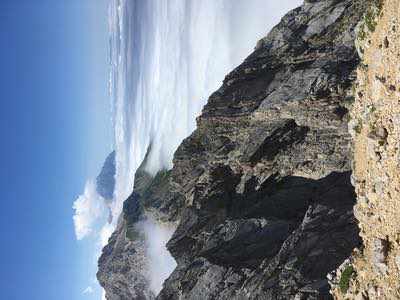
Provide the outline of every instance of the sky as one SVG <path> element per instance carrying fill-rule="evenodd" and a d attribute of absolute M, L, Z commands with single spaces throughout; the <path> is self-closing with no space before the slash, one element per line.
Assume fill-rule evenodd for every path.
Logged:
<path fill-rule="evenodd" d="M 104 159 L 111 150 L 112 136 L 108 90 L 108 43 L 107 0 L 0 0 L 0 130 L 2 142 L 1 152 L 0 187 L 2 192 L 0 216 L 1 245 L 0 250 L 0 282 L 1 298 L 9 300 L 57 300 L 100 299 L 96 293 L 82 293 L 92 284 L 90 276 L 94 263 L 93 254 L 88 243 L 76 240 L 72 218 L 72 203 L 83 190 L 86 179 L 93 177 L 98 173 Z"/>

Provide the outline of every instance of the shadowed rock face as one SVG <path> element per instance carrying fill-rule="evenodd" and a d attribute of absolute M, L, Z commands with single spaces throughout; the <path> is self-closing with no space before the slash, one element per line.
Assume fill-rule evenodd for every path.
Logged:
<path fill-rule="evenodd" d="M 359 243 L 358 230 L 353 214 L 355 196 L 350 180 L 350 137 L 347 130 L 347 113 L 352 101 L 351 87 L 359 60 L 354 46 L 355 28 L 370 2 L 363 0 L 338 0 L 312 1 L 308 0 L 303 6 L 288 13 L 269 35 L 260 41 L 255 50 L 243 63 L 226 77 L 221 88 L 212 94 L 197 121 L 197 129 L 183 142 L 175 153 L 173 170 L 158 174 L 154 179 L 139 170 L 134 187 L 141 190 L 136 200 L 132 197 L 126 201 L 137 201 L 143 210 L 156 213 L 161 220 L 179 221 L 179 225 L 167 246 L 179 265 L 166 281 L 157 299 L 330 299 L 326 274 L 337 268 Z M 128 263 L 127 268 L 135 269 Z"/>
<path fill-rule="evenodd" d="M 158 299 L 290 299 L 298 295 L 299 299 L 313 299 L 330 298 L 326 275 L 340 264 L 350 253 L 353 248 L 359 245 L 358 229 L 353 216 L 352 209 L 355 197 L 349 172 L 334 173 L 318 180 L 290 176 L 283 179 L 285 185 L 276 187 L 276 183 L 247 198 L 238 197 L 235 201 L 249 201 L 259 209 L 246 211 L 245 205 L 238 211 L 234 205 L 225 211 L 224 217 L 217 213 L 212 214 L 192 208 L 186 210 L 180 225 L 167 246 L 179 263 L 178 267 L 167 281 Z"/>

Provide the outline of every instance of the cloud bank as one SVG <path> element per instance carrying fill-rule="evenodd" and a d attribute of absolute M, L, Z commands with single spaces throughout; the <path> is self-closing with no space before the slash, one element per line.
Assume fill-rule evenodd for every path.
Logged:
<path fill-rule="evenodd" d="M 150 285 L 150 289 L 157 295 L 162 288 L 163 283 L 177 266 L 176 262 L 170 254 L 166 247 L 167 242 L 171 237 L 175 229 L 173 226 L 166 224 L 162 224 L 153 220 L 150 216 L 144 221 L 140 222 L 137 228 L 145 234 L 145 238 L 146 252 L 149 264 L 148 267 L 148 273 Z"/>
<path fill-rule="evenodd" d="M 93 232 L 93 228 L 97 220 L 102 217 L 105 211 L 104 199 L 97 193 L 96 189 L 96 185 L 93 180 L 89 180 L 85 186 L 84 193 L 77 198 L 73 204 L 74 214 L 73 218 L 75 229 L 76 239 L 81 240 Z"/>

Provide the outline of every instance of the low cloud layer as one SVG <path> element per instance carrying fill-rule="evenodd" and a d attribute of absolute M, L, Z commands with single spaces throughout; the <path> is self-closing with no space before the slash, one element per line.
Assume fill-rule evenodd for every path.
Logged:
<path fill-rule="evenodd" d="M 77 198 L 73 205 L 74 213 L 73 220 L 74 222 L 76 238 L 79 240 L 81 240 L 93 232 L 93 228 L 97 220 L 102 217 L 106 209 L 105 207 L 104 200 L 96 191 L 96 185 L 93 180 L 89 180 L 85 186 L 84 193 Z"/>
<path fill-rule="evenodd" d="M 110 223 L 107 223 L 101 228 L 100 233 L 100 246 L 103 247 L 107 245 L 108 241 L 112 234 L 115 228 L 113 227 L 115 226 Z"/>
<path fill-rule="evenodd" d="M 174 227 L 159 223 L 149 218 L 138 225 L 140 230 L 144 232 L 145 236 L 146 250 L 149 266 L 149 276 L 150 288 L 156 295 L 161 291 L 163 283 L 173 271 L 177 265 L 174 259 L 166 248 L 167 243 L 171 237 L 174 231 Z"/>

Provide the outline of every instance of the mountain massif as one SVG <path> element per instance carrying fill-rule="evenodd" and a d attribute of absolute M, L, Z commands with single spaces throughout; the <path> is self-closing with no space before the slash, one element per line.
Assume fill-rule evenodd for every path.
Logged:
<path fill-rule="evenodd" d="M 391 59 L 399 56 L 398 48 L 393 48 L 398 34 L 399 4 L 397 0 L 387 0 L 385 11 L 380 0 L 306 0 L 302 6 L 288 13 L 269 34 L 258 42 L 255 49 L 240 66 L 227 75 L 221 87 L 211 95 L 197 120 L 197 129 L 183 141 L 175 153 L 172 170 L 163 170 L 152 176 L 146 172 L 146 159 L 136 173 L 134 191 L 126 201 L 117 227 L 100 257 L 98 278 L 109 300 L 156 299 L 322 299 L 341 298 L 376 299 L 385 294 L 384 290 L 395 285 L 383 277 L 396 270 L 398 242 L 398 224 L 382 227 L 386 223 L 375 210 L 388 210 L 387 219 L 398 217 L 398 191 L 391 178 L 398 175 L 398 99 L 398 67 Z M 178 264 L 157 295 L 150 287 L 144 235 L 139 224 L 147 218 L 176 229 L 166 246 Z M 375 269 L 370 272 L 362 266 L 369 265 L 370 259 L 375 261 Z M 361 222 L 359 227 L 353 211 L 358 196 L 356 215 Z M 380 24 L 381 13 L 386 14 L 387 24 Z M 391 290 L 387 299 L 395 299 L 397 290 Z M 369 236 L 370 230 L 376 230 L 375 238 Z M 381 103 L 381 99 L 389 95 L 388 101 Z M 363 254 L 365 249 L 376 254 Z M 372 115 L 365 114 L 375 107 Z M 364 204 L 369 210 L 361 209 Z M 374 275 L 376 270 L 382 275 Z"/>

